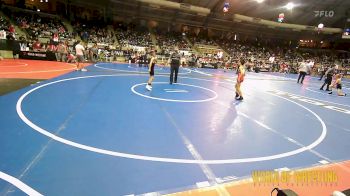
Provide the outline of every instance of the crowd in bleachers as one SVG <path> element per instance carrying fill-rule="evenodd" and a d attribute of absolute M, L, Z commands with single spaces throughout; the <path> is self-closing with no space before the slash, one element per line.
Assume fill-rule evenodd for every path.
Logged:
<path fill-rule="evenodd" d="M 152 43 L 149 33 L 145 32 L 124 31 L 120 31 L 116 33 L 116 34 L 118 41 L 123 47 L 130 45 L 146 47 L 150 46 Z"/>
<path fill-rule="evenodd" d="M 198 34 L 198 35 L 191 33 L 193 34 L 188 34 L 188 37 L 190 41 L 194 44 L 207 45 L 216 46 L 216 44 L 213 39 L 211 39 L 208 37 L 201 34 Z"/>
<path fill-rule="evenodd" d="M 15 27 L 9 23 L 11 22 L 5 18 L 6 17 L 0 16 L 0 31 L 4 31 L 6 35 L 6 39 L 14 40 L 16 37 Z"/>
<path fill-rule="evenodd" d="M 4 31 L 8 33 L 9 31 L 10 33 L 10 23 L 5 17 L 1 16 L 0 17 L 0 31 Z"/>
<path fill-rule="evenodd" d="M 142 47 L 152 47 L 153 43 L 152 44 L 151 34 L 147 28 L 145 27 L 137 27 L 135 24 L 131 23 L 127 24 L 122 22 L 119 22 L 118 24 L 114 26 L 114 32 L 120 46 L 121 47 L 135 46 Z"/>
<path fill-rule="evenodd" d="M 336 61 L 343 66 L 341 67 L 346 67 L 349 65 L 346 61 L 341 59 L 339 55 L 329 50 L 323 50 L 319 51 L 315 50 L 309 50 L 305 49 L 282 44 L 277 42 L 275 42 L 279 44 L 272 44 L 270 41 L 269 45 L 267 44 L 263 44 L 258 42 L 226 40 L 217 40 L 216 42 L 220 44 L 234 59 L 242 58 L 251 63 L 252 67 L 268 67 L 268 71 L 273 71 L 289 73 L 297 73 L 301 62 L 302 62 L 308 59 L 312 62 L 313 66 L 312 73 L 317 73 L 323 70 L 327 67 L 332 66 Z"/>
<path fill-rule="evenodd" d="M 240 59 L 244 59 L 251 63 L 251 67 L 269 67 L 270 71 L 274 70 L 283 71 L 287 70 L 292 72 L 296 72 L 297 62 L 299 62 L 303 59 L 302 56 L 299 56 L 295 49 L 296 48 L 282 46 L 282 45 L 277 46 L 273 46 L 265 44 L 260 43 L 255 41 L 240 41 L 232 39 L 222 38 L 224 39 L 217 39 L 216 41 L 221 47 L 225 49 L 234 60 Z"/>
<path fill-rule="evenodd" d="M 69 39 L 73 37 L 72 34 L 68 32 L 58 18 L 39 15 L 30 11 L 26 12 L 18 11 L 13 11 L 8 9 L 5 11 L 7 15 L 15 21 L 17 26 L 26 31 L 30 37 L 29 39 L 45 38 L 52 39 Z"/>
<path fill-rule="evenodd" d="M 171 31 L 166 31 L 154 29 L 156 41 L 161 50 L 157 54 L 167 56 L 173 52 L 176 48 L 183 51 L 190 51 L 186 56 L 187 62 L 208 63 L 233 64 L 242 58 L 250 62 L 251 67 L 257 67 L 270 66 L 269 71 L 298 72 L 298 63 L 305 59 L 312 59 L 315 63 L 326 67 L 338 60 L 345 66 L 349 64 L 349 56 L 340 58 L 330 53 L 323 52 L 303 52 L 293 46 L 272 41 L 264 43 L 257 40 L 237 40 L 232 37 L 211 38 L 205 35 L 205 31 L 198 34 L 188 31 L 183 34 L 179 32 Z M 76 35 L 84 41 L 89 51 L 96 47 L 93 51 L 102 58 L 109 57 L 115 60 L 121 53 L 128 54 L 127 58 L 137 59 L 144 58 L 147 48 L 153 48 L 151 34 L 146 27 L 138 27 L 131 23 L 127 24 L 120 22 L 111 29 L 103 22 L 99 21 L 93 22 L 78 22 L 76 21 L 72 24 L 74 31 L 69 33 L 62 23 L 56 16 L 41 14 L 31 11 L 8 10 L 3 10 L 17 25 L 29 34 L 27 38 L 29 49 L 35 51 L 42 50 L 55 52 L 60 41 L 73 51 L 72 43 Z M 15 34 L 15 28 L 4 17 L 0 17 L 0 30 L 5 30 L 8 35 Z M 201 45 L 214 47 L 209 53 L 193 54 L 192 47 L 185 39 L 189 39 L 191 43 L 198 47 Z M 228 56 L 217 55 L 221 47 L 228 53 Z M 39 38 L 47 38 L 47 43 L 42 43 Z M 136 51 L 135 46 L 146 49 L 142 51 Z M 71 39 L 71 44 L 66 41 Z M 127 50 L 127 53 L 123 51 L 120 50 Z M 115 47 L 110 48 L 113 44 Z"/>
<path fill-rule="evenodd" d="M 136 46 L 147 47 L 151 45 L 152 45 L 151 36 L 150 38 L 150 33 L 146 31 L 140 31 L 129 30 L 125 31 L 118 31 L 116 32 L 116 36 L 120 45 L 123 47 L 130 45 Z"/>
<path fill-rule="evenodd" d="M 175 48 L 176 46 L 179 50 L 183 50 L 190 51 L 191 49 L 188 43 L 183 39 L 183 35 L 180 34 L 182 33 L 168 32 L 164 33 L 161 31 L 158 32 L 156 36 L 158 44 L 161 49 L 162 54 L 167 55 L 169 55 Z"/>
<path fill-rule="evenodd" d="M 109 33 L 107 30 L 107 26 L 103 24 L 88 23 L 84 23 L 78 22 L 73 25 L 74 27 L 75 32 L 81 37 L 84 42 L 93 43 L 113 44 L 114 44 L 115 40 L 113 34 L 114 33 Z"/>

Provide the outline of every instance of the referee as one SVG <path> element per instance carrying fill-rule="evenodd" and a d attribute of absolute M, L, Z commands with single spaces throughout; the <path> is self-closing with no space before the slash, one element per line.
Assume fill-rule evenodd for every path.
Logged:
<path fill-rule="evenodd" d="M 171 55 L 169 59 L 170 63 L 170 72 L 171 70 L 170 77 L 170 84 L 175 83 L 177 83 L 177 78 L 179 69 L 181 62 L 180 63 L 181 59 L 181 56 L 177 48 L 175 48 L 175 52 L 172 54 Z M 174 78 L 174 74 L 175 72 L 175 76 Z"/>

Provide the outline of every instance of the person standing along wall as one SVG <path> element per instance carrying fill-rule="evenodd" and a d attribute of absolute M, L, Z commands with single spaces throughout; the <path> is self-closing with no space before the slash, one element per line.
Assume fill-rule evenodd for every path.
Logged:
<path fill-rule="evenodd" d="M 61 41 L 57 47 L 56 56 L 57 61 L 66 62 L 68 51 L 67 46 Z"/>

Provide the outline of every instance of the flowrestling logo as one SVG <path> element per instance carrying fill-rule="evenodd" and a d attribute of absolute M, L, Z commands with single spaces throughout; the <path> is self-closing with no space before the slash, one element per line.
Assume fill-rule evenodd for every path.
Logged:
<path fill-rule="evenodd" d="M 329 11 L 326 11 L 322 10 L 320 11 L 314 11 L 315 15 L 315 17 L 325 17 L 330 18 L 334 16 L 335 12 L 333 10 Z"/>
<path fill-rule="evenodd" d="M 350 114 L 350 110 L 349 110 L 335 106 L 327 104 L 323 102 L 310 98 L 308 98 L 296 95 L 281 91 L 275 90 L 267 91 L 269 93 L 270 93 L 281 96 L 291 99 L 292 99 L 304 102 L 314 105 L 318 106 L 335 111 L 347 114 Z"/>

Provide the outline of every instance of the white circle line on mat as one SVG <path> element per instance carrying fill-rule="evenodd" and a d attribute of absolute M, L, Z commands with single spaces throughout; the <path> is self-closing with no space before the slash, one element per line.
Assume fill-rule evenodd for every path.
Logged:
<path fill-rule="evenodd" d="M 323 120 L 314 112 L 305 106 L 283 97 L 280 97 L 291 102 L 303 108 L 315 116 L 322 126 L 322 132 L 319 138 L 309 145 L 300 148 L 292 151 L 287 152 L 274 155 L 258 157 L 231 159 L 207 160 L 182 159 L 158 157 L 142 155 L 135 154 L 125 153 L 103 149 L 83 144 L 69 140 L 53 134 L 47 130 L 46 130 L 35 124 L 26 117 L 22 110 L 22 103 L 25 98 L 33 92 L 41 88 L 54 84 L 66 81 L 89 78 L 106 77 L 127 76 L 131 75 L 95 75 L 93 76 L 87 76 L 71 78 L 63 79 L 43 84 L 32 89 L 23 94 L 18 100 L 16 105 L 16 109 L 17 113 L 23 122 L 36 131 L 60 143 L 88 151 L 117 157 L 125 158 L 148 161 L 162 162 L 171 163 L 194 164 L 224 164 L 243 163 L 265 161 L 278 159 L 287 157 L 295 155 L 311 149 L 320 144 L 325 138 L 327 133 L 327 129 L 325 124 Z"/>
<path fill-rule="evenodd" d="M 131 87 L 131 91 L 137 95 L 147 98 L 156 100 L 172 102 L 192 103 L 199 102 L 206 102 L 211 101 L 217 98 L 218 96 L 218 94 L 214 91 L 210 89 L 194 85 L 187 84 L 181 83 L 177 83 L 172 85 L 188 86 L 198 88 L 211 92 L 215 96 L 206 99 L 192 100 L 186 100 L 170 99 L 155 97 L 143 94 L 136 91 L 135 88 L 139 86 L 146 85 L 148 84 L 146 83 L 141 83 L 139 84 L 135 84 L 135 85 Z M 155 84 L 169 84 L 166 82 L 152 82 Z"/>
<path fill-rule="evenodd" d="M 18 179 L 8 174 L 4 173 L 0 171 L 0 179 L 2 179 L 6 181 L 16 187 L 21 190 L 28 195 L 33 196 L 42 196 L 42 194 L 41 194 L 29 186 Z"/>
<path fill-rule="evenodd" d="M 148 73 L 150 72 L 142 71 L 136 71 L 126 70 L 120 69 L 108 68 L 100 66 L 98 65 L 109 64 L 111 63 L 97 63 L 99 64 L 94 64 L 94 67 L 101 69 L 115 71 L 119 71 L 129 73 Z M 179 75 L 183 75 L 191 73 L 191 70 L 187 68 L 182 68 L 188 72 L 183 73 L 179 73 Z M 157 73 L 160 74 L 169 74 L 167 73 Z M 122 64 L 120 65 L 124 65 L 126 64 Z"/>

